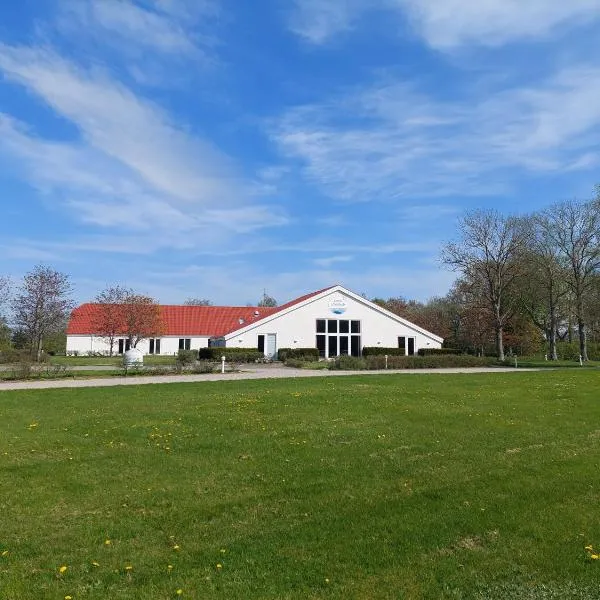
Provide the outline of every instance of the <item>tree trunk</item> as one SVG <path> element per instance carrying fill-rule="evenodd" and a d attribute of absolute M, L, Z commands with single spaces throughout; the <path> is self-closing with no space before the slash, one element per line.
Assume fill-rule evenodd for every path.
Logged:
<path fill-rule="evenodd" d="M 548 333 L 549 353 L 549 359 L 553 361 L 558 360 L 557 351 L 557 325 L 556 310 L 553 305 L 550 310 L 550 325 Z"/>
<path fill-rule="evenodd" d="M 41 336 L 36 340 L 36 360 L 38 363 L 41 362 L 42 348 L 42 344 L 43 340 Z"/>
<path fill-rule="evenodd" d="M 588 360 L 587 352 L 587 348 L 586 331 L 583 313 L 583 302 L 580 295 L 577 304 L 577 319 L 579 342 L 580 352 L 583 362 Z"/>
<path fill-rule="evenodd" d="M 503 330 L 502 326 L 496 326 L 496 344 L 498 357 L 499 361 L 504 361 L 505 359 L 503 343 Z"/>

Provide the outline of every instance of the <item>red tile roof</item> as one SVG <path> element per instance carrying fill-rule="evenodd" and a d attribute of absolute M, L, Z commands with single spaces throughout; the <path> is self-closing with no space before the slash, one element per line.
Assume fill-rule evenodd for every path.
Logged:
<path fill-rule="evenodd" d="M 327 288 L 305 295 L 278 307 L 246 307 L 161 305 L 161 314 L 164 325 L 163 336 L 202 336 L 219 337 L 247 326 L 264 318 L 289 308 L 325 291 L 331 288 Z M 100 305 L 92 303 L 85 303 L 73 310 L 67 329 L 67 335 L 90 335 L 95 333 L 93 325 L 95 315 L 100 310 Z"/>

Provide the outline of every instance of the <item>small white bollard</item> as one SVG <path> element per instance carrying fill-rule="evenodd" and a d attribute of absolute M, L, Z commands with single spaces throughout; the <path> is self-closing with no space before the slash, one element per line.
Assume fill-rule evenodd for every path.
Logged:
<path fill-rule="evenodd" d="M 583 361 L 581 353 L 579 356 L 579 360 L 580 366 L 583 366 Z"/>
<path fill-rule="evenodd" d="M 515 368 L 518 368 L 517 356 L 515 354 L 514 363 Z"/>
<path fill-rule="evenodd" d="M 387 371 L 388 367 L 388 355 L 385 355 L 385 368 Z"/>
<path fill-rule="evenodd" d="M 221 358 L 221 373 L 224 374 L 225 372 L 225 362 L 226 358 L 227 357 L 223 356 Z"/>

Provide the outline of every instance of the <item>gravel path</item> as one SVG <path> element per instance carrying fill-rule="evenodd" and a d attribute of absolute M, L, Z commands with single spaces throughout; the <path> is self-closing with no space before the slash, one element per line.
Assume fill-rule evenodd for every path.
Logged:
<path fill-rule="evenodd" d="M 362 371 L 303 370 L 275 365 L 271 366 L 247 367 L 242 371 L 236 373 L 216 374 L 182 375 L 117 377 L 79 380 L 68 379 L 44 381 L 34 381 L 0 382 L 0 391 L 15 390 L 71 388 L 98 387 L 108 387 L 128 385 L 144 385 L 178 383 L 207 383 L 217 381 L 314 377 L 332 377 L 354 375 L 400 375 L 433 374 L 499 373 L 514 373 L 539 370 L 540 369 L 490 368 L 463 368 L 398 370 Z"/>

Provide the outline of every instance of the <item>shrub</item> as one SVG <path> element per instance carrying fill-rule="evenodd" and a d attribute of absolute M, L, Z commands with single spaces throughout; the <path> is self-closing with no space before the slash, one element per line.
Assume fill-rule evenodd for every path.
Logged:
<path fill-rule="evenodd" d="M 206 361 L 203 361 L 198 363 L 192 367 L 191 372 L 195 374 L 201 374 L 210 373 L 214 372 L 216 367 L 215 363 Z"/>
<path fill-rule="evenodd" d="M 278 354 L 278 360 L 284 362 L 288 359 L 310 360 L 311 361 L 319 359 L 319 349 L 312 347 L 306 348 L 283 348 L 279 349 Z"/>
<path fill-rule="evenodd" d="M 176 357 L 176 365 L 183 367 L 193 365 L 196 361 L 198 354 L 198 350 L 188 350 L 180 349 Z"/>
<path fill-rule="evenodd" d="M 18 363 L 22 361 L 30 361 L 31 357 L 29 351 L 25 350 L 20 350 L 12 348 L 8 348 L 0 352 L 0 364 L 5 364 Z"/>
<path fill-rule="evenodd" d="M 452 348 L 422 348 L 418 350 L 418 356 L 442 355 L 458 355 L 462 354 L 460 350 Z"/>
<path fill-rule="evenodd" d="M 218 347 L 212 347 L 208 348 L 201 348 L 198 352 L 199 359 L 206 360 L 220 361 L 222 356 L 225 356 L 226 361 L 231 362 L 245 363 L 256 362 L 264 359 L 264 354 L 255 349 Z"/>
<path fill-rule="evenodd" d="M 365 359 L 358 357 L 346 355 L 338 356 L 335 360 L 328 362 L 328 368 L 332 370 L 363 370 L 367 368 Z"/>
<path fill-rule="evenodd" d="M 393 356 L 397 356 L 404 355 L 405 353 L 404 349 L 389 347 L 363 347 L 362 355 L 366 357 L 369 356 L 384 355 Z"/>
<path fill-rule="evenodd" d="M 397 356 L 388 358 L 388 369 L 408 369 L 431 368 L 472 367 L 477 367 L 492 366 L 498 364 L 496 358 L 492 357 L 477 357 L 469 355 L 440 355 L 420 356 Z M 372 356 L 366 358 L 367 369 L 385 369 L 385 358 L 381 356 Z"/>

